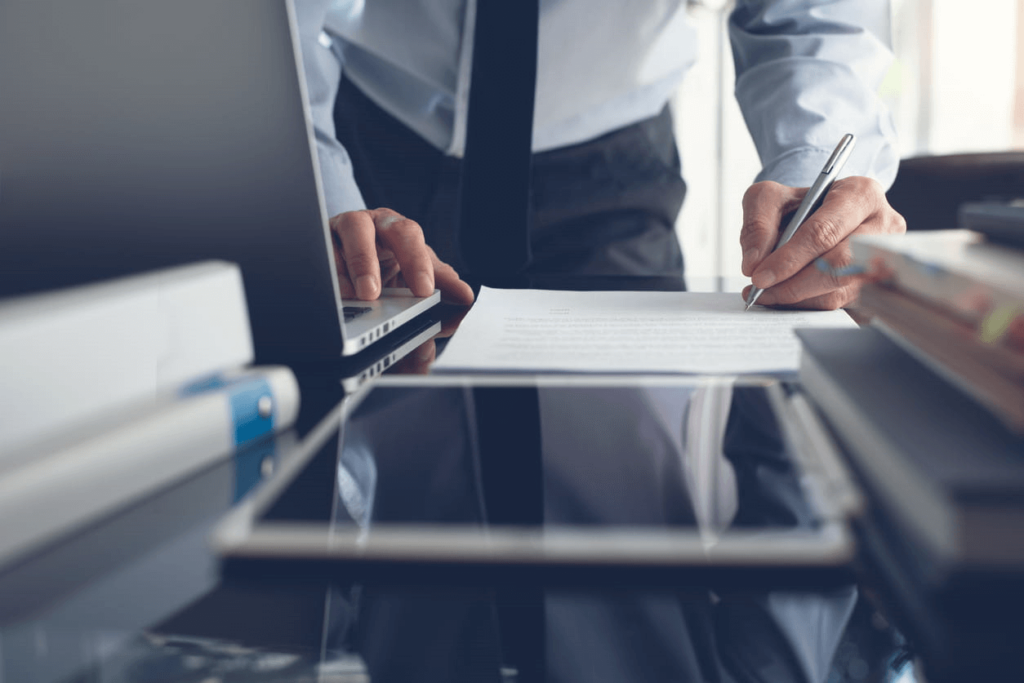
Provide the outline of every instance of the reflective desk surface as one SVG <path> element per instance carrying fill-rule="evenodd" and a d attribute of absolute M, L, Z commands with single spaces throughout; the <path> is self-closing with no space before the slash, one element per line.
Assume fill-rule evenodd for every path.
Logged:
<path fill-rule="evenodd" d="M 0 681 L 166 682 L 277 681 L 844 681 L 921 680 L 921 667 L 894 624 L 906 610 L 887 607 L 888 589 L 860 554 L 855 534 L 837 520 L 827 484 L 786 444 L 777 406 L 792 387 L 772 380 L 629 378 L 520 380 L 423 377 L 432 355 L 428 347 L 356 395 L 346 397 L 329 369 L 303 369 L 301 417 L 293 430 L 234 454 L 221 462 L 0 571 Z M 290 551 L 278 556 L 223 544 L 224 517 L 249 506 L 249 526 L 293 532 Z M 962 673 L 932 669 L 928 680 L 967 680 Z M 210 540 L 221 531 L 219 553 Z"/>

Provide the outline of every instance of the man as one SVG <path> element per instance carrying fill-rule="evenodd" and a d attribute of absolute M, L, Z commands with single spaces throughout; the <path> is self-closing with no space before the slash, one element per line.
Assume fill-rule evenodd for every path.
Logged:
<path fill-rule="evenodd" d="M 468 303 L 473 295 L 449 263 L 463 270 L 458 244 L 458 159 L 464 150 L 475 0 L 339 0 L 329 8 L 312 1 L 298 6 L 308 84 L 324 181 L 346 294 L 374 299 L 383 282 L 401 281 L 421 295 L 435 283 L 449 299 Z M 819 257 L 834 268 L 848 263 L 850 234 L 905 231 L 904 221 L 886 202 L 883 191 L 893 180 L 898 163 L 891 120 L 874 93 L 891 60 L 887 42 L 889 11 L 887 0 L 739 0 L 730 16 L 729 32 L 736 64 L 736 94 L 764 167 L 743 198 L 742 272 L 764 291 L 759 304 L 832 309 L 854 300 L 859 282 L 813 265 Z M 541 0 L 533 147 L 533 220 L 529 229 L 533 255 L 527 274 L 632 275 L 682 278 L 682 259 L 672 228 L 685 193 L 666 103 L 697 54 L 684 0 Z M 772 254 L 783 216 L 794 209 L 843 133 L 853 132 L 860 141 L 845 170 L 851 176 L 836 182 L 823 205 L 788 244 Z"/>

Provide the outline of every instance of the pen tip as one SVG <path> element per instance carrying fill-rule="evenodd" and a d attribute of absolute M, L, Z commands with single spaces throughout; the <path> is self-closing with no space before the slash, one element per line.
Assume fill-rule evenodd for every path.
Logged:
<path fill-rule="evenodd" d="M 745 311 L 749 310 L 756 302 L 760 296 L 762 291 L 756 288 L 752 288 L 746 300 L 746 304 Z"/>

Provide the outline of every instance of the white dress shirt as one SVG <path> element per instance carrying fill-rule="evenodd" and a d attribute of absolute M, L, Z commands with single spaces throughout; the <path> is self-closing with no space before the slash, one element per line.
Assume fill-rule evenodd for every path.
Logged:
<path fill-rule="evenodd" d="M 794 186 L 809 186 L 844 132 L 858 136 L 857 148 L 846 166 L 846 174 L 871 176 L 887 187 L 894 178 L 898 161 L 893 123 L 876 92 L 890 62 L 888 0 L 737 0 L 728 25 L 737 72 L 735 93 L 764 167 L 758 177 Z M 309 90 L 330 214 L 363 207 L 347 157 L 333 136 L 332 104 L 342 70 L 370 99 L 444 153 L 458 157 L 464 148 L 475 0 L 296 0 Z M 668 101 L 697 57 L 696 35 L 688 20 L 685 0 L 541 0 L 533 145 L 538 152 L 583 142 L 657 114 Z"/>

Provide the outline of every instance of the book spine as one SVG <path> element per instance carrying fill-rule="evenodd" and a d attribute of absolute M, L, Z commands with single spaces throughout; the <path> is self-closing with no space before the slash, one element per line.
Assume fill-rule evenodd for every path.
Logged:
<path fill-rule="evenodd" d="M 936 353 L 933 348 L 924 348 L 916 337 L 894 327 L 891 321 L 877 320 L 874 326 L 905 351 L 961 392 L 970 397 L 1003 423 L 1008 430 L 1024 436 L 1024 387 L 1018 387 L 999 381 L 1002 379 L 994 369 L 984 367 L 963 356 L 952 357 Z"/>
<path fill-rule="evenodd" d="M 972 333 L 966 334 L 955 324 L 921 304 L 900 293 L 867 284 L 861 290 L 860 301 L 864 310 L 875 316 L 874 326 L 923 364 L 984 406 L 1012 431 L 1024 434 L 1024 361 L 1002 347 L 986 347 Z"/>
<path fill-rule="evenodd" d="M 299 389 L 293 373 L 283 366 L 254 369 L 203 387 L 192 386 L 180 397 L 163 402 L 130 420 L 80 440 L 75 440 L 51 451 L 37 453 L 31 461 L 0 478 L 0 563 L 15 557 L 219 461 L 252 442 L 293 424 L 299 409 Z"/>
<path fill-rule="evenodd" d="M 936 306 L 976 331 L 979 339 L 984 343 L 1001 344 L 1024 353 L 1024 290 L 995 284 L 977 273 L 983 269 L 986 255 L 992 256 L 993 270 L 1005 271 L 1016 263 L 1016 258 L 993 246 L 983 253 L 978 245 L 962 244 L 953 246 L 961 250 L 975 249 L 970 267 L 963 265 L 957 257 L 924 256 L 914 253 L 912 249 L 901 250 L 899 246 L 855 239 L 851 241 L 854 263 L 882 277 L 884 282 Z M 1016 267 L 1024 274 L 1024 256 Z"/>

